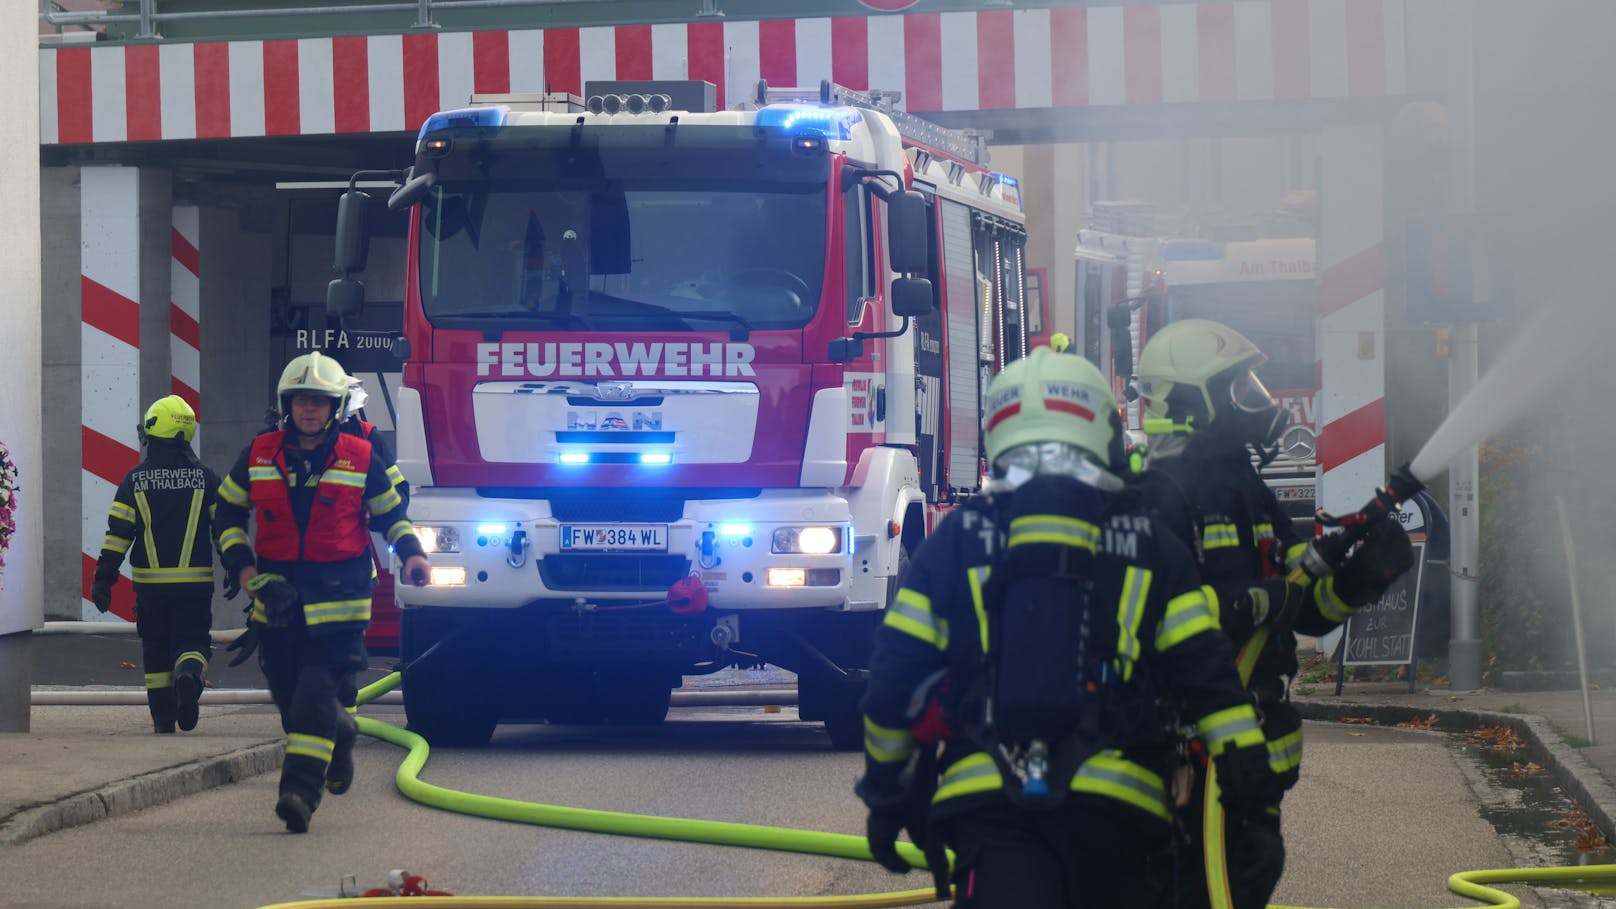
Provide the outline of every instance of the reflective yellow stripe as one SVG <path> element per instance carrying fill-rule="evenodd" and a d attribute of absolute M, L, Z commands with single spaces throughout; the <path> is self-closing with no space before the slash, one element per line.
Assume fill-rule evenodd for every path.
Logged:
<path fill-rule="evenodd" d="M 217 492 L 220 498 L 233 505 L 240 507 L 245 507 L 249 501 L 247 493 L 232 477 L 227 475 L 221 483 Z"/>
<path fill-rule="evenodd" d="M 267 613 L 264 608 L 262 602 L 254 598 L 251 601 L 251 608 L 249 616 L 249 622 L 256 622 L 262 624 L 267 624 Z"/>
<path fill-rule="evenodd" d="M 161 672 L 159 673 L 145 673 L 144 678 L 146 689 L 160 689 L 172 686 L 172 672 Z"/>
<path fill-rule="evenodd" d="M 249 545 L 249 538 L 244 528 L 234 527 L 227 527 L 219 534 L 219 543 L 221 551 L 225 550 L 235 545 Z"/>
<path fill-rule="evenodd" d="M 1173 598 L 1168 604 L 1165 614 L 1157 630 L 1156 645 L 1158 652 L 1164 652 L 1198 634 L 1220 629 L 1216 614 L 1210 602 L 1205 589 L 1198 589 Z"/>
<path fill-rule="evenodd" d="M 109 516 L 115 518 L 126 521 L 134 524 L 136 515 L 134 510 L 129 504 L 114 500 L 109 510 Z"/>
<path fill-rule="evenodd" d="M 158 566 L 162 563 L 158 557 L 154 538 L 152 532 L 152 523 L 149 504 L 145 493 L 141 492 L 134 493 L 136 505 L 141 516 L 143 543 L 146 553 L 148 565 Z"/>
<path fill-rule="evenodd" d="M 1042 543 L 1050 543 L 1081 548 L 1094 553 L 1097 549 L 1100 531 L 1097 526 L 1068 516 L 1049 514 L 1030 514 L 1014 518 L 1009 525 L 1008 546 Z"/>
<path fill-rule="evenodd" d="M 983 598 L 983 590 L 991 571 L 991 566 L 975 566 L 968 569 L 967 576 L 978 626 L 980 644 L 982 653 L 987 653 L 988 649 L 989 626 Z"/>
<path fill-rule="evenodd" d="M 395 488 L 390 487 L 383 492 L 367 500 L 367 507 L 372 515 L 381 515 L 393 510 L 402 504 L 402 498 Z"/>
<path fill-rule="evenodd" d="M 277 466 L 269 465 L 261 465 L 259 466 L 250 466 L 248 472 L 250 481 L 275 481 L 282 480 L 283 475 Z M 233 480 L 227 477 L 226 484 L 234 486 Z"/>
<path fill-rule="evenodd" d="M 331 760 L 334 744 L 333 740 L 311 735 L 299 733 L 288 733 L 286 755 L 303 755 L 327 763 Z"/>
<path fill-rule="evenodd" d="M 951 798 L 1000 789 L 1003 784 L 999 771 L 988 754 L 980 752 L 969 755 L 950 765 L 943 775 L 937 790 L 933 797 L 933 803 L 939 803 Z"/>
<path fill-rule="evenodd" d="M 213 579 L 212 568 L 204 567 L 155 568 L 144 568 L 132 566 L 131 569 L 133 582 L 147 584 L 211 583 Z"/>
<path fill-rule="evenodd" d="M 193 490 L 182 549 L 176 565 L 183 566 L 189 566 L 192 562 L 191 558 L 203 500 L 203 490 Z M 211 571 L 208 578 L 211 580 Z"/>
<path fill-rule="evenodd" d="M 1258 523 L 1253 526 L 1254 537 L 1259 540 L 1275 538 L 1274 526 L 1270 523 Z"/>
<path fill-rule="evenodd" d="M 1152 575 L 1150 571 L 1129 565 L 1125 572 L 1122 591 L 1118 606 L 1119 638 L 1117 648 L 1118 667 L 1125 682 L 1130 681 L 1133 668 L 1141 654 L 1142 648 L 1138 636 Z"/>
<path fill-rule="evenodd" d="M 866 753 L 877 762 L 889 764 L 906 760 L 912 752 L 914 744 L 912 735 L 908 729 L 897 729 L 880 726 L 866 716 L 864 722 L 865 735 L 864 739 Z"/>
<path fill-rule="evenodd" d="M 1204 550 L 1233 547 L 1238 546 L 1240 542 L 1236 525 L 1229 523 L 1224 524 L 1208 524 L 1203 530 L 1202 545 Z"/>
<path fill-rule="evenodd" d="M 325 601 L 305 604 L 303 612 L 306 624 L 312 627 L 321 624 L 344 622 L 364 622 L 369 620 L 371 612 L 371 601 L 369 597 L 355 599 Z"/>
<path fill-rule="evenodd" d="M 1302 760 L 1303 746 L 1302 738 L 1303 730 L 1299 728 L 1293 732 L 1267 743 L 1270 767 L 1273 773 L 1280 775 L 1298 769 Z"/>
<path fill-rule="evenodd" d="M 366 474 L 355 471 L 332 468 L 324 471 L 320 477 L 323 482 L 363 489 L 366 483 Z"/>
<path fill-rule="evenodd" d="M 1265 741 L 1254 710 L 1249 703 L 1245 703 L 1215 712 L 1199 720 L 1197 726 L 1200 736 L 1206 742 L 1210 755 L 1217 756 L 1229 748 L 1259 745 Z"/>
<path fill-rule="evenodd" d="M 1299 564 L 1308 547 L 1308 543 L 1300 543 L 1294 544 L 1286 550 L 1285 559 L 1285 566 L 1288 571 L 1294 570 Z"/>
<path fill-rule="evenodd" d="M 1236 658 L 1236 667 L 1243 687 L 1249 686 L 1258 660 L 1270 637 L 1270 629 L 1266 627 L 1258 627 L 1239 651 Z"/>
<path fill-rule="evenodd" d="M 131 546 L 133 541 L 127 538 L 119 537 L 109 533 L 105 537 L 103 543 L 103 549 L 110 550 L 122 554 L 126 553 Z"/>
<path fill-rule="evenodd" d="M 885 626 L 912 636 L 940 650 L 946 650 L 949 636 L 948 620 L 933 614 L 929 597 L 907 587 L 900 589 L 895 601 L 888 607 L 883 622 Z"/>
<path fill-rule="evenodd" d="M 181 665 L 187 662 L 199 662 L 203 671 L 207 669 L 209 662 L 207 657 L 204 653 L 196 651 L 185 651 L 176 659 L 175 666 L 176 672 Z"/>
<path fill-rule="evenodd" d="M 385 537 L 390 545 L 396 544 L 403 536 L 409 535 L 413 535 L 415 531 L 411 522 L 407 520 L 400 520 L 387 529 Z"/>
<path fill-rule="evenodd" d="M 397 465 L 391 465 L 386 468 L 385 472 L 391 484 L 395 487 L 402 485 L 406 480 Z"/>
<path fill-rule="evenodd" d="M 1336 591 L 1336 578 L 1332 576 L 1317 582 L 1314 586 L 1314 600 L 1322 617 L 1331 622 L 1340 623 L 1347 621 L 1358 610 L 1340 598 Z"/>
<path fill-rule="evenodd" d="M 1085 761 L 1073 778 L 1070 789 L 1075 792 L 1081 792 L 1109 797 L 1141 809 L 1165 821 L 1169 820 L 1165 785 L 1160 776 L 1125 758 L 1116 750 L 1104 750 Z"/>

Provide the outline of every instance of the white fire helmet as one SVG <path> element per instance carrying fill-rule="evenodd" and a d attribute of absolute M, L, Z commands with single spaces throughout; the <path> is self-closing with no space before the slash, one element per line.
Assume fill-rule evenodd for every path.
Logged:
<path fill-rule="evenodd" d="M 1197 419 L 1200 430 L 1220 420 L 1251 422 L 1248 417 L 1261 415 L 1265 424 L 1278 405 L 1253 372 L 1268 359 L 1254 343 L 1230 327 L 1209 320 L 1191 319 L 1169 324 L 1151 336 L 1141 353 L 1137 370 L 1140 394 L 1145 400 L 1150 419 L 1145 420 L 1146 433 L 1176 432 L 1186 428 L 1186 418 Z"/>
<path fill-rule="evenodd" d="M 1111 486 L 1120 452 L 1116 403 L 1103 375 L 1085 358 L 1040 347 L 1003 368 L 987 387 L 984 423 L 987 460 L 994 475 L 1014 481 L 1040 473 L 1059 473 L 1076 476 L 1094 485 Z"/>
<path fill-rule="evenodd" d="M 333 398 L 336 405 L 332 413 L 332 421 L 340 421 L 346 411 L 346 403 L 349 392 L 349 376 L 335 359 L 315 351 L 297 357 L 290 361 L 283 371 L 277 386 L 282 421 L 291 419 L 291 398 L 298 393 L 310 393 Z"/>
<path fill-rule="evenodd" d="M 368 401 L 368 396 L 363 387 L 361 377 L 349 375 L 348 380 L 348 402 L 343 419 L 349 419 L 359 416 Z"/>

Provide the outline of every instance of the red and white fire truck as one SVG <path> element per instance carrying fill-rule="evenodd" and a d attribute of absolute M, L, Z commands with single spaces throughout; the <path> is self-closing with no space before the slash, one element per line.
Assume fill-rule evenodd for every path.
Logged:
<path fill-rule="evenodd" d="M 1118 402 L 1128 400 L 1128 384 L 1139 353 L 1153 332 L 1178 319 L 1203 318 L 1225 323 L 1252 340 L 1269 358 L 1258 375 L 1291 415 L 1274 458 L 1260 469 L 1297 524 L 1311 536 L 1315 496 L 1318 379 L 1315 241 L 1309 236 L 1264 236 L 1274 230 L 1250 226 L 1212 230 L 1167 221 L 1148 203 L 1100 202 L 1093 205 L 1091 225 L 1079 231 L 1076 248 L 1076 303 L 1079 349 L 1111 377 Z M 1127 401 L 1124 421 L 1130 432 L 1140 432 L 1141 402 Z M 1296 232 L 1295 219 L 1284 219 L 1279 232 Z"/>
<path fill-rule="evenodd" d="M 471 108 L 433 114 L 420 131 L 415 160 L 389 204 L 411 210 L 397 434 L 400 464 L 413 485 L 412 517 L 433 564 L 429 586 L 398 588 L 409 724 L 435 742 L 484 743 L 500 721 L 658 723 L 683 676 L 768 662 L 797 673 L 800 716 L 824 721 L 835 747 L 862 747 L 859 701 L 872 635 L 906 562 L 938 511 L 979 485 L 981 394 L 986 378 L 1046 334 L 1044 312 L 1027 299 L 1024 221 L 1016 179 L 987 169 L 982 140 L 892 109 L 890 97 L 832 87 L 759 90 L 740 108 L 716 112 L 709 83 L 593 83 L 585 95 L 475 96 Z M 337 269 L 349 276 L 364 268 L 364 197 L 352 190 L 339 207 Z M 360 311 L 364 289 L 348 276 L 333 282 L 327 309 L 345 319 Z"/>

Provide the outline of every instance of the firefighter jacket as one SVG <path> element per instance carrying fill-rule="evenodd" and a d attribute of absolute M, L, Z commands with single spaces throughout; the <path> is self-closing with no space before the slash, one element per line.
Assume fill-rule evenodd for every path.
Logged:
<path fill-rule="evenodd" d="M 1179 452 L 1153 456 L 1148 470 L 1136 480 L 1153 510 L 1179 537 L 1195 547 L 1201 578 L 1213 594 L 1221 626 L 1238 654 L 1264 623 L 1264 604 L 1253 602 L 1250 588 L 1266 579 L 1281 576 L 1294 567 L 1307 545 L 1292 525 L 1272 490 L 1264 483 L 1245 448 L 1192 435 Z M 1310 635 L 1322 635 L 1347 620 L 1361 604 L 1349 604 L 1335 593 L 1335 577 L 1308 583 L 1299 611 L 1289 627 L 1274 628 L 1260 652 L 1249 684 L 1258 699 L 1269 749 L 1270 767 L 1288 789 L 1298 779 L 1302 752 L 1300 717 L 1289 703 L 1285 682 L 1297 673 L 1295 629 Z"/>
<path fill-rule="evenodd" d="M 409 485 L 397 464 L 394 454 L 384 438 L 375 434 L 376 425 L 356 417 L 351 417 L 341 425 L 340 430 L 370 442 L 372 446 L 372 457 L 379 460 L 385 467 L 388 478 L 394 489 L 398 491 L 406 507 L 409 501 Z"/>
<path fill-rule="evenodd" d="M 1213 756 L 1233 747 L 1261 746 L 1263 740 L 1253 708 L 1240 686 L 1227 639 L 1220 633 L 1207 595 L 1198 585 L 1193 558 L 1178 540 L 1138 509 L 1136 495 L 1112 497 L 1100 527 L 1063 515 L 1022 515 L 1001 535 L 994 515 L 1006 515 L 1001 497 L 975 499 L 948 515 L 919 549 L 877 633 L 865 709 L 867 779 L 895 779 L 916 747 L 912 728 L 936 679 L 948 677 L 942 708 L 952 730 L 966 728 L 957 702 L 982 672 L 983 654 L 993 647 L 982 594 L 1002 538 L 1006 550 L 1022 542 L 1051 542 L 1050 534 L 1095 553 L 1089 608 L 1115 610 L 1117 638 L 1102 652 L 1124 687 L 1178 697 L 1187 707 L 1183 719 L 1196 725 Z M 1122 815 L 1153 831 L 1170 822 L 1167 781 L 1174 765 L 1176 744 L 1167 718 L 1153 709 L 1153 694 L 1125 699 L 1145 713 L 1111 726 L 1096 752 L 1079 765 L 1068 789 L 1121 809 Z M 1001 771 L 990 755 L 956 732 L 941 754 L 942 774 L 932 801 L 935 818 L 1006 799 Z"/>
<path fill-rule="evenodd" d="M 149 439 L 146 458 L 122 479 L 108 513 L 108 528 L 95 572 L 95 582 L 109 584 L 116 580 L 121 563 L 128 554 L 136 592 L 173 591 L 191 593 L 211 591 L 213 535 L 218 477 L 198 460 L 188 443 L 166 439 Z"/>
<path fill-rule="evenodd" d="M 281 574 L 299 591 L 304 623 L 312 633 L 335 632 L 361 627 L 370 620 L 372 571 L 370 530 L 381 533 L 402 557 L 422 553 L 402 499 L 369 442 L 350 433 L 331 432 L 318 448 L 306 450 L 289 445 L 284 430 L 257 435 L 219 486 L 219 536 L 224 567 L 233 575 L 256 561 L 259 571 Z M 256 511 L 257 536 L 250 544 L 246 524 Z M 250 620 L 266 622 L 261 606 L 255 601 Z"/>

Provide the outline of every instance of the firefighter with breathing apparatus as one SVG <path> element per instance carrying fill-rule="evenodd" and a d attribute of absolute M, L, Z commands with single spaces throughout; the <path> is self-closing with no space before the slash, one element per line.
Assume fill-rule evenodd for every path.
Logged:
<path fill-rule="evenodd" d="M 137 432 L 147 455 L 120 483 L 108 513 L 108 528 L 89 596 L 99 612 L 107 613 L 125 554 L 129 552 L 136 598 L 136 627 L 141 640 L 148 705 L 156 733 L 194 730 L 211 649 L 213 525 L 218 477 L 199 461 L 191 446 L 196 430 L 196 412 L 183 398 L 171 394 L 150 405 Z"/>
<path fill-rule="evenodd" d="M 1104 378 L 1087 360 L 1039 347 L 995 376 L 987 392 L 986 449 L 993 476 L 983 491 L 946 517 L 916 554 L 878 633 L 865 702 L 866 771 L 855 790 L 868 807 L 867 836 L 873 858 L 895 873 L 909 870 L 894 843 L 905 828 L 938 873 L 944 843 L 953 848 L 956 905 L 981 907 L 1136 906 L 1151 902 L 1160 884 L 1150 875 L 1146 858 L 1167 846 L 1170 828 L 1167 783 L 1177 746 L 1175 723 L 1158 707 L 1167 696 L 1180 701 L 1225 775 L 1224 796 L 1235 806 L 1263 805 L 1276 791 L 1256 714 L 1237 681 L 1231 650 L 1197 578 L 1193 556 L 1149 515 L 1119 477 L 1121 450 L 1117 410 Z"/>
<path fill-rule="evenodd" d="M 1220 626 L 1232 645 L 1261 715 L 1271 768 L 1286 790 L 1298 780 L 1302 751 L 1301 719 L 1288 699 L 1289 681 L 1298 671 L 1296 632 L 1319 636 L 1339 626 L 1361 607 L 1376 600 L 1413 562 L 1408 535 L 1383 507 L 1349 534 L 1331 534 L 1311 543 L 1301 538 L 1252 461 L 1271 459 L 1286 415 L 1254 373 L 1267 359 L 1251 341 L 1226 326 L 1206 320 L 1184 320 L 1167 325 L 1151 337 L 1140 355 L 1136 380 L 1148 414 L 1142 426 L 1150 441 L 1148 468 L 1135 482 L 1156 515 L 1193 547 Z M 1201 811 L 1205 775 L 1197 773 L 1185 832 L 1197 848 L 1180 867 L 1186 874 L 1178 906 L 1232 903 L 1241 909 L 1264 906 L 1282 874 L 1284 858 L 1278 798 L 1257 813 L 1228 812 L 1222 850 L 1203 839 Z M 1204 873 L 1216 895 L 1198 877 Z"/>
<path fill-rule="evenodd" d="M 219 486 L 219 539 L 225 568 L 252 597 L 249 620 L 258 638 L 259 661 L 288 737 L 275 812 L 292 832 L 305 832 L 324 788 L 342 793 L 351 781 L 355 722 L 338 706 L 340 684 L 364 664 L 363 634 L 370 617 L 372 577 L 371 528 L 383 534 L 403 562 L 403 580 L 424 586 L 430 570 L 402 499 L 368 441 L 340 431 L 349 392 L 349 378 L 338 362 L 316 351 L 291 360 L 276 385 L 285 429 L 256 436 Z M 249 542 L 248 521 L 256 512 L 256 538 Z"/>

